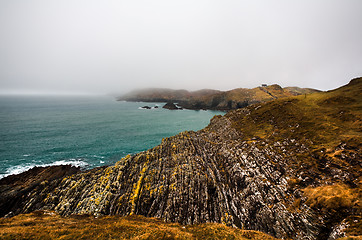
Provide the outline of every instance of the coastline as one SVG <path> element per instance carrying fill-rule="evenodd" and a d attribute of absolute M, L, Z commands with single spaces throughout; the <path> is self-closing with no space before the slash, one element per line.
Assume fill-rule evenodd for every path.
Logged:
<path fill-rule="evenodd" d="M 129 154 L 135 154 L 153 147 L 159 144 L 163 138 L 171 136 L 186 130 L 198 130 L 206 126 L 215 114 L 225 114 L 221 112 L 194 112 L 189 110 L 176 113 L 172 113 L 164 109 L 154 109 L 150 112 L 138 109 L 148 103 L 117 102 L 111 97 L 85 96 L 75 97 L 59 96 L 15 96 L 3 97 L 0 106 L 6 114 L 2 114 L 0 118 L 0 133 L 2 137 L 0 149 L 0 177 L 22 172 L 36 166 L 50 166 L 56 164 L 70 164 L 88 169 L 100 166 L 115 164 L 120 159 Z M 157 104 L 161 106 L 163 105 L 155 102 L 152 106 Z"/>
<path fill-rule="evenodd" d="M 9 209 L 10 203 L 2 214 L 11 216 L 30 212 L 41 209 L 48 209 L 65 216 L 89 214 L 98 217 L 109 215 L 129 216 L 138 215 L 163 219 L 167 222 L 174 222 L 190 226 L 210 222 L 216 222 L 242 229 L 258 230 L 278 238 L 336 239 L 340 237 L 361 235 L 358 218 L 361 208 L 359 203 L 361 170 L 359 164 L 362 158 L 360 131 L 361 123 L 354 120 L 361 118 L 361 102 L 362 78 L 352 80 L 349 84 L 333 91 L 280 99 L 231 111 L 223 116 L 214 116 L 208 126 L 198 131 L 186 131 L 162 140 L 161 144 L 146 151 L 124 157 L 113 166 L 98 168 L 46 182 L 37 183 L 25 194 L 20 192 L 18 198 L 9 198 L 16 203 Z M 7 197 L 10 191 L 0 191 Z"/>

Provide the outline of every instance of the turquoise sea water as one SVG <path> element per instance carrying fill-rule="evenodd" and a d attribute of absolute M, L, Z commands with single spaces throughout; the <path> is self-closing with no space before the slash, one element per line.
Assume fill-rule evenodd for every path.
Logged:
<path fill-rule="evenodd" d="M 99 166 L 113 164 L 121 158 L 128 154 L 132 154 L 149 149 L 161 143 L 162 138 L 171 136 L 186 130 L 199 130 L 208 125 L 210 119 L 215 115 L 224 113 L 215 111 L 197 111 L 191 110 L 173 111 L 162 109 L 163 103 L 146 103 L 116 102 L 113 97 L 69 96 L 28 96 L 24 97 L 16 96 L 0 96 L 0 178 L 12 174 L 22 172 L 36 166 L 44 166 L 64 164 L 70 164 L 89 169 Z M 160 107 L 149 110 L 139 108 L 146 105 L 153 107 L 157 105 Z"/>

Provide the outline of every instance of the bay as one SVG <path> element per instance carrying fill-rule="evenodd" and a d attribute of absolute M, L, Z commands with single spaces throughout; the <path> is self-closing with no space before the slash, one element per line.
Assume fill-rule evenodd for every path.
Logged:
<path fill-rule="evenodd" d="M 35 166 L 44 166 L 70 164 L 87 169 L 107 165 L 112 165 L 124 156 L 146 150 L 160 144 L 163 138 L 173 136 L 182 131 L 191 130 L 196 131 L 206 127 L 212 117 L 224 113 L 218 111 L 172 110 L 162 109 L 163 103 L 120 102 L 111 97 L 105 96 L 0 96 L 0 178 L 25 171 Z M 146 105 L 154 108 L 151 109 L 140 109 Z"/>

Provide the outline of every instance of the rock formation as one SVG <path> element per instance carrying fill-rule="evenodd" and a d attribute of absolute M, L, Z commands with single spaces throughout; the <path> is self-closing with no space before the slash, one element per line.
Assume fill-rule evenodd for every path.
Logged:
<path fill-rule="evenodd" d="M 170 102 L 166 103 L 163 107 L 163 108 L 171 110 L 182 110 L 182 108 L 177 107 L 174 103 Z"/>
<path fill-rule="evenodd" d="M 0 180 L 0 216 L 8 215 L 9 216 L 13 215 L 19 211 L 18 207 L 24 203 L 22 202 L 26 199 L 26 195 L 33 191 L 43 187 L 45 184 L 49 187 L 57 187 L 59 179 L 63 179 L 64 177 L 72 175 L 80 172 L 80 168 L 68 165 L 60 165 L 62 166 L 39 167 L 35 167 L 21 174 L 15 175 L 11 175 Z"/>
<path fill-rule="evenodd" d="M 207 89 L 191 92 L 184 90 L 158 89 L 145 89 L 131 92 L 117 99 L 121 101 L 133 101 L 156 102 L 177 102 L 182 107 L 188 109 L 201 110 L 201 109 L 224 110 L 228 110 L 242 108 L 252 104 L 270 101 L 279 98 L 319 92 L 318 90 L 306 88 L 290 87 L 283 88 L 276 84 L 268 86 L 264 86 L 251 89 L 240 88 L 227 91 L 220 91 Z"/>
<path fill-rule="evenodd" d="M 144 106 L 140 108 L 144 109 L 151 109 L 151 107 L 147 106 Z"/>
<path fill-rule="evenodd" d="M 108 215 L 143 215 L 147 217 L 159 217 L 171 222 L 190 224 L 209 222 L 217 222 L 244 229 L 258 230 L 279 238 L 308 239 L 334 239 L 348 235 L 361 235 L 361 175 L 362 78 L 352 80 L 347 86 L 333 91 L 280 99 L 261 104 L 250 105 L 244 108 L 232 111 L 223 116 L 215 116 L 206 128 L 197 132 L 189 131 L 164 139 L 161 144 L 147 151 L 123 158 L 113 166 L 98 168 L 41 184 L 25 194 L 20 193 L 16 196 L 22 200 L 11 208 L 0 206 L 2 216 L 12 214 L 25 213 L 40 209 L 54 210 L 62 215 L 79 214 Z M 7 194 L 8 189 L 2 192 L 0 197 Z"/>

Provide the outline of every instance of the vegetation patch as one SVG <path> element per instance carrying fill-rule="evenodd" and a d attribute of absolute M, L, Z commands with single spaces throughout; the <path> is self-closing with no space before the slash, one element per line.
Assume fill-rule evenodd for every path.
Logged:
<path fill-rule="evenodd" d="M 306 204 L 313 208 L 316 208 L 326 212 L 333 209 L 335 210 L 345 208 L 360 207 L 360 200 L 362 196 L 360 189 L 355 189 L 351 188 L 344 184 L 335 184 L 333 185 L 321 186 L 316 188 L 308 187 L 303 190 L 304 194 L 307 198 Z"/>
<path fill-rule="evenodd" d="M 236 229 L 219 224 L 213 223 L 185 226 L 174 223 L 165 223 L 162 219 L 152 218 L 148 218 L 136 215 L 124 217 L 114 216 L 109 216 L 97 218 L 85 215 L 75 215 L 68 217 L 63 217 L 53 212 L 45 211 L 37 211 L 30 214 L 23 214 L 10 218 L 4 218 L 0 219 L 0 239 L 59 239 L 158 239 L 237 239 L 244 240 L 248 239 L 273 240 L 274 238 L 261 232 Z"/>

